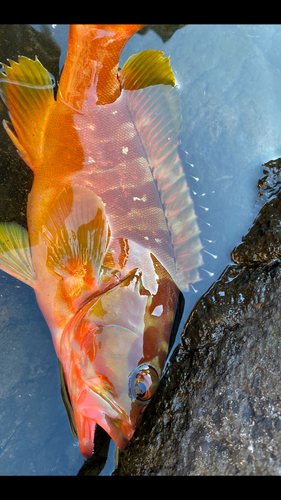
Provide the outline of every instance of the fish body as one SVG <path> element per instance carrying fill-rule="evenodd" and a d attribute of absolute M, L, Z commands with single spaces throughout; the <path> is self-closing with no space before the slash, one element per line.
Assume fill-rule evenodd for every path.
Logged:
<path fill-rule="evenodd" d="M 34 172 L 34 180 L 27 207 L 28 232 L 14 223 L 0 224 L 0 267 L 34 288 L 38 303 L 50 329 L 57 354 L 63 368 L 62 379 L 82 454 L 86 457 L 92 455 L 95 426 L 99 423 L 123 450 L 142 418 L 143 411 L 155 392 L 164 366 L 180 293 L 198 278 L 198 268 L 201 264 L 201 245 L 193 205 L 177 151 L 181 120 L 179 102 L 173 74 L 168 59 L 159 51 L 147 51 L 131 56 L 119 72 L 118 65 L 121 52 L 128 39 L 143 25 L 72 25 L 70 29 L 68 53 L 55 101 L 51 76 L 37 59 L 19 58 L 19 63 L 10 61 L 10 66 L 4 65 L 0 85 L 1 95 L 9 110 L 12 124 L 5 122 L 4 126 L 22 157 Z"/>

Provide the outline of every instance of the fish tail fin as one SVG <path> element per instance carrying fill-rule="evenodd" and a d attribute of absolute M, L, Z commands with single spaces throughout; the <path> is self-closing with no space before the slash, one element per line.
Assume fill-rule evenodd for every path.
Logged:
<path fill-rule="evenodd" d="M 145 25 L 140 24 L 122 25 L 88 25 L 71 25 L 69 33 L 68 50 L 67 56 L 59 86 L 58 97 L 59 98 L 74 109 L 81 110 L 88 89 L 92 86 L 96 93 L 96 104 L 108 104 L 115 101 L 119 96 L 121 92 L 120 85 L 117 79 L 119 58 L 124 47 L 130 38 Z"/>
<path fill-rule="evenodd" d="M 33 169 L 35 160 L 40 154 L 43 141 L 44 127 L 50 108 L 54 102 L 53 89 L 54 84 L 49 73 L 35 56 L 35 61 L 21 55 L 18 59 L 18 63 L 14 61 L 9 61 L 10 65 L 2 64 L 3 69 L 0 73 L 0 94 L 9 111 L 11 119 L 11 123 L 4 120 L 3 125 L 8 134 L 26 163 Z"/>

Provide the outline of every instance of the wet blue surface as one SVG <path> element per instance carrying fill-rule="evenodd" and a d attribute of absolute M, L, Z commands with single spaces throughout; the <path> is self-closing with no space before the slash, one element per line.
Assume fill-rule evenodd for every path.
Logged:
<path fill-rule="evenodd" d="M 185 322 L 194 304 L 230 262 L 230 252 L 247 232 L 262 205 L 258 200 L 256 183 L 262 175 L 262 163 L 279 156 L 281 147 L 281 26 L 211 26 L 189 25 L 179 30 L 164 44 L 159 36 L 150 29 L 145 36 L 135 35 L 126 46 L 121 58 L 121 66 L 131 54 L 148 48 L 163 50 L 170 58 L 176 76 L 182 103 L 183 128 L 181 136 L 181 155 L 189 184 L 196 193 L 194 199 L 205 248 L 202 281 L 194 285 L 196 290 L 185 295 L 186 303 L 182 326 Z M 48 329 L 38 307 L 32 290 L 4 273 L 0 272 L 0 442 L 0 474 L 27 474 L 64 475 L 77 474 L 84 460 L 80 453 L 77 440 L 72 436 L 61 400 L 56 356 Z M 49 26 L 53 37 L 62 49 L 60 68 L 66 56 L 68 25 Z M 41 25 L 31 25 L 37 29 L 42 29 Z M 179 328 L 178 341 L 183 328 Z"/>

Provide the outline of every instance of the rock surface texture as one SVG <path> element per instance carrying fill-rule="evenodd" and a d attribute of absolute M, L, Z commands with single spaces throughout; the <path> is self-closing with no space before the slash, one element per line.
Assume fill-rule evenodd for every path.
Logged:
<path fill-rule="evenodd" d="M 186 325 L 181 344 L 175 351 L 157 394 L 144 415 L 143 423 L 126 449 L 120 456 L 119 466 L 115 474 L 122 475 L 281 475 L 281 384 L 280 371 L 281 349 L 281 266 L 279 261 L 281 237 L 280 229 L 281 203 L 281 192 L 274 199 L 264 205 L 252 228 L 239 247 L 235 248 L 232 255 L 236 264 L 228 266 L 220 277 L 196 304 Z"/>

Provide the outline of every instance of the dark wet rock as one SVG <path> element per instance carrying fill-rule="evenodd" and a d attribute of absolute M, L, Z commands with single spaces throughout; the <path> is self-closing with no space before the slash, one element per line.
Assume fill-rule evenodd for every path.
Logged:
<path fill-rule="evenodd" d="M 270 200 L 262 208 L 253 226 L 250 230 L 247 235 L 242 238 L 242 242 L 239 246 L 235 247 L 232 253 L 232 260 L 236 263 L 246 263 L 250 264 L 259 263 L 266 263 L 279 258 L 281 253 L 281 193 L 274 196 L 280 189 L 280 180 L 281 158 L 265 163 L 264 177 L 258 181 L 259 192 L 261 200 Z"/>
<path fill-rule="evenodd" d="M 49 28 L 45 25 L 43 25 L 40 33 L 31 26 L 27 24 L 20 25 L 16 24 L 2 24 L 0 27 L 0 62 L 7 64 L 9 59 L 17 61 L 19 55 L 28 57 L 34 59 L 36 55 L 39 57 L 40 61 L 57 79 L 58 75 L 58 61 L 60 56 L 61 50 L 53 38 Z"/>
<path fill-rule="evenodd" d="M 266 202 L 273 198 L 273 197 L 277 195 L 281 185 L 280 175 L 281 171 L 281 158 L 277 158 L 277 159 L 269 161 L 263 164 L 264 168 L 263 172 L 264 176 L 258 181 L 257 186 L 259 189 L 259 197 L 262 202 Z"/>
<path fill-rule="evenodd" d="M 264 244 L 264 259 L 252 265 L 244 263 L 241 255 L 239 265 L 229 265 L 221 276 L 202 297 L 195 306 L 186 325 L 181 344 L 174 353 L 156 396 L 149 406 L 143 418 L 143 422 L 125 451 L 121 453 L 119 467 L 115 474 L 126 475 L 281 475 L 281 380 L 280 376 L 281 362 L 281 266 L 278 259 L 272 261 L 272 248 L 276 243 L 274 228 L 271 233 L 264 231 L 252 246 L 252 252 L 256 252 L 254 244 Z M 277 196 L 275 206 L 270 202 L 264 206 L 252 230 L 260 226 L 270 225 L 270 221 L 278 217 L 280 200 Z M 272 234 L 273 243 L 267 235 Z"/>
<path fill-rule="evenodd" d="M 139 34 L 141 35 L 145 35 L 150 28 L 152 30 L 159 35 L 164 43 L 168 41 L 173 35 L 177 30 L 182 28 L 187 25 L 185 24 L 148 24 L 148 25 L 141 30 L 140 30 Z"/>

